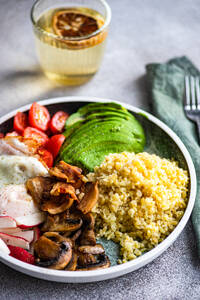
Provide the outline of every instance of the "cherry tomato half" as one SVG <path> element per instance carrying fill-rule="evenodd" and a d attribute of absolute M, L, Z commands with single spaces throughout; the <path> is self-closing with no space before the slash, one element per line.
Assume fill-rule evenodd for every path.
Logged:
<path fill-rule="evenodd" d="M 54 158 L 58 155 L 60 148 L 62 145 L 65 139 L 65 136 L 62 134 L 57 134 L 59 135 L 55 135 L 50 138 L 48 144 L 47 142 L 47 146 L 46 146 L 48 150 L 52 153 Z"/>
<path fill-rule="evenodd" d="M 0 138 L 4 138 L 4 133 L 0 133 Z"/>
<path fill-rule="evenodd" d="M 20 133 L 21 134 L 22 134 L 24 130 L 28 125 L 28 117 L 25 113 L 21 112 L 17 112 L 17 113 L 14 118 L 14 122 L 13 124 L 14 130 Z"/>
<path fill-rule="evenodd" d="M 60 133 L 63 131 L 64 127 L 66 121 L 69 116 L 68 114 L 63 111 L 59 111 L 55 113 L 52 118 L 49 125 L 52 132 L 53 133 L 55 134 Z"/>
<path fill-rule="evenodd" d="M 24 130 L 23 135 L 26 138 L 30 138 L 34 139 L 40 144 L 44 146 L 48 143 L 49 139 L 47 135 L 43 132 L 35 128 L 31 127 L 28 127 Z"/>
<path fill-rule="evenodd" d="M 30 126 L 31 126 L 37 129 L 42 131 L 46 131 L 48 128 L 49 123 L 50 119 L 50 115 L 46 107 L 43 106 L 35 102 L 36 103 L 33 103 L 29 111 L 29 122 Z"/>
<path fill-rule="evenodd" d="M 44 161 L 46 165 L 50 168 L 53 166 L 53 156 L 50 152 L 43 148 L 40 148 L 38 151 L 38 153 L 43 161 Z"/>
<path fill-rule="evenodd" d="M 6 135 L 6 137 L 10 136 L 14 136 L 12 137 L 16 136 L 20 136 L 20 134 L 18 132 L 14 131 L 6 133 L 5 137 Z"/>

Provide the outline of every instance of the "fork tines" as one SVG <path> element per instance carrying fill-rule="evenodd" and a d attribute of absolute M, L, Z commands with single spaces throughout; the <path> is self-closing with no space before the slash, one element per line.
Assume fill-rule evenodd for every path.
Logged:
<path fill-rule="evenodd" d="M 200 81 L 199 77 L 187 76 L 185 76 L 185 93 L 184 104 L 184 108 L 186 111 L 190 111 L 199 110 L 200 112 Z"/>

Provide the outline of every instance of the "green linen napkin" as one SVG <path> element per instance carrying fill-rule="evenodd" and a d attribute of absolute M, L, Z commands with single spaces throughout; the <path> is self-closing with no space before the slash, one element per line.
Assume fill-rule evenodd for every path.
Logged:
<path fill-rule="evenodd" d="M 188 58 L 184 57 L 175 58 L 163 64 L 148 64 L 146 67 L 147 73 L 147 77 L 152 99 L 152 109 L 154 114 L 160 119 L 168 125 L 171 129 L 175 131 L 187 148 L 191 155 L 197 174 L 197 195 L 195 204 L 192 215 L 192 220 L 194 229 L 196 236 L 199 256 L 200 254 L 200 179 L 200 148 L 198 144 L 198 138 L 196 133 L 196 129 L 194 124 L 186 118 L 183 109 L 184 83 L 184 76 L 187 74 L 200 76 L 200 73 Z"/>

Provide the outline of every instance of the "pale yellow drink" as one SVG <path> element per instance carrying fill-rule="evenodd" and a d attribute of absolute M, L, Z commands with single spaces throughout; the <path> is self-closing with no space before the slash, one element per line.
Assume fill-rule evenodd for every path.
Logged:
<path fill-rule="evenodd" d="M 75 8 L 64 8 L 50 9 L 44 12 L 38 19 L 34 28 L 36 40 L 36 46 L 39 59 L 41 66 L 45 73 L 49 78 L 58 82 L 59 83 L 69 85 L 75 85 L 84 83 L 94 75 L 98 69 L 103 55 L 106 41 L 107 29 L 98 32 L 94 35 L 88 34 L 89 38 L 81 37 L 63 37 L 58 35 L 53 28 L 53 17 L 57 12 L 65 10 L 71 13 L 85 15 L 94 19 L 98 25 L 99 30 L 104 24 L 104 19 L 102 15 L 96 11 L 88 8 L 77 7 Z"/>

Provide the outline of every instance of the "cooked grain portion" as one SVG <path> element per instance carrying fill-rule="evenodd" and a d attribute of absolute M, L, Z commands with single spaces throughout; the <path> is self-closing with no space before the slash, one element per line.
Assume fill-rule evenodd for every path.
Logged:
<path fill-rule="evenodd" d="M 186 171 L 178 167 L 177 163 L 146 153 L 141 153 L 137 154 L 124 152 L 119 154 L 111 154 L 107 156 L 101 166 L 95 168 L 94 173 L 88 173 L 89 180 L 99 182 L 99 201 L 93 209 L 96 221 L 97 236 L 113 240 L 121 245 L 121 251 L 122 259 L 118 262 L 126 262 L 139 256 L 144 252 L 153 248 L 170 234 L 176 226 L 183 215 L 187 204 L 187 195 L 189 178 Z"/>

